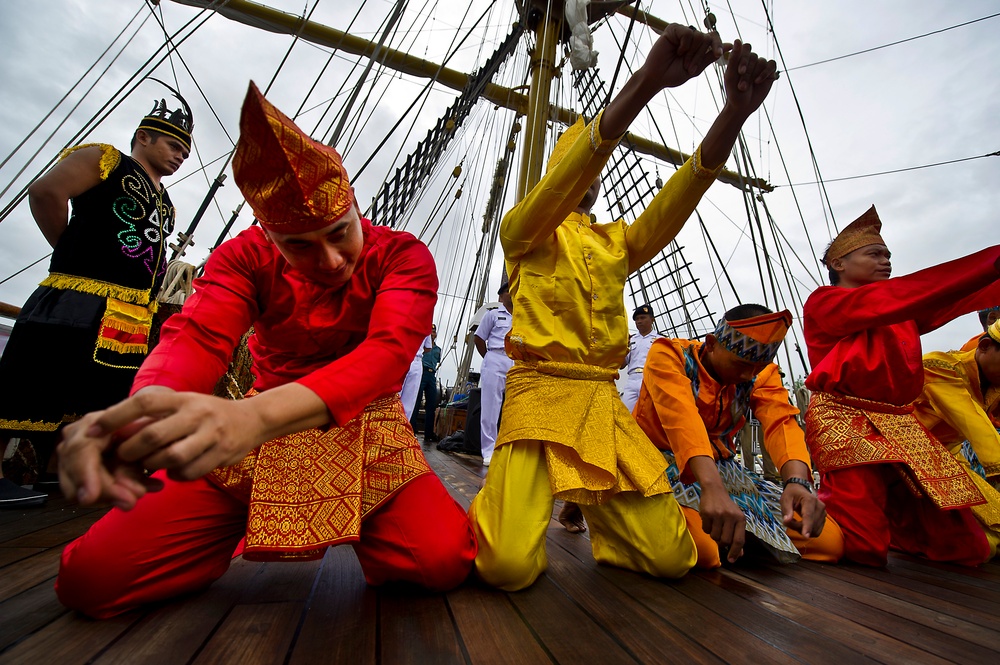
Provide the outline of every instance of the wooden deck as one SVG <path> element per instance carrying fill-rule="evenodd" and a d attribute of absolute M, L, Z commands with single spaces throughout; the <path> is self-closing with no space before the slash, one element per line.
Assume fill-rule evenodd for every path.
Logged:
<path fill-rule="evenodd" d="M 144 663 L 291 663 L 569 663 L 766 663 L 983 663 L 1000 662 L 1000 563 L 969 570 L 894 555 L 887 570 L 807 564 L 784 566 L 742 562 L 732 569 L 694 573 L 679 582 L 665 582 L 594 564 L 586 537 L 566 533 L 554 520 L 548 536 L 549 569 L 530 590 L 508 594 L 470 583 L 446 595 L 367 588 L 350 547 L 331 549 L 323 561 L 304 564 L 253 563 L 237 559 L 222 580 L 200 594 L 105 621 L 91 621 L 61 608 L 52 589 L 61 547 L 99 518 L 103 510 L 83 509 L 54 498 L 43 508 L 0 512 L 0 663 Z M 427 458 L 455 496 L 466 506 L 478 487 L 483 471 L 477 461 L 430 450 Z"/>

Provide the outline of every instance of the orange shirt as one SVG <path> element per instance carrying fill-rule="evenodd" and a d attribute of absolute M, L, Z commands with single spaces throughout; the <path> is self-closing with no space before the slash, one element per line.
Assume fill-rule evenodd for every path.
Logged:
<path fill-rule="evenodd" d="M 745 423 L 744 413 L 733 414 L 731 408 L 737 396 L 737 385 L 722 385 L 710 375 L 700 359 L 702 342 L 679 339 L 659 339 L 654 342 L 647 357 L 642 388 L 633 414 L 640 426 L 658 448 L 673 451 L 684 482 L 693 477 L 685 470 L 690 457 L 702 455 L 718 459 L 731 457 L 735 452 L 733 437 Z M 764 431 L 764 446 L 779 470 L 788 460 L 799 460 L 811 466 L 802 429 L 795 420 L 800 411 L 790 403 L 788 392 L 782 384 L 777 365 L 772 363 L 756 376 L 749 398 L 749 405 L 754 417 L 760 421 Z M 693 387 L 686 368 L 689 362 L 695 363 L 697 387 Z"/>

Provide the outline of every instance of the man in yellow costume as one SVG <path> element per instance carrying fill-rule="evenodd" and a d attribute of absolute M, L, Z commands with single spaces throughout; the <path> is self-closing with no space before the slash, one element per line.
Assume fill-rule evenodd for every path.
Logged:
<path fill-rule="evenodd" d="M 744 122 L 761 104 L 773 83 L 776 64 L 754 55 L 750 46 L 735 41 L 725 75 L 726 104 L 696 152 L 673 176 L 635 223 L 595 224 L 589 213 L 600 189 L 600 172 L 618 141 L 639 112 L 660 90 L 682 84 L 719 58 L 725 49 L 718 35 L 670 24 L 651 48 L 646 61 L 604 111 L 586 127 L 581 120 L 561 137 L 550 159 L 546 176 L 503 219 L 500 232 L 514 305 L 513 323 L 505 348 L 515 362 L 508 375 L 504 416 L 486 482 L 469 510 L 480 547 L 475 569 L 486 583 L 511 592 L 531 585 L 546 568 L 545 536 L 556 498 L 580 503 L 591 530 L 596 561 L 664 577 L 682 577 L 695 563 L 696 551 L 679 506 L 670 493 L 664 458 L 643 434 L 619 398 L 614 381 L 627 351 L 628 329 L 622 290 L 627 276 L 658 254 L 677 234 L 725 162 Z"/>
<path fill-rule="evenodd" d="M 744 304 L 729 310 L 703 342 L 681 339 L 661 339 L 654 342 L 647 357 L 642 386 L 633 415 L 644 432 L 663 453 L 669 465 L 667 474 L 696 544 L 700 569 L 721 566 L 720 547 L 727 548 L 728 560 L 733 563 L 741 556 L 748 532 L 781 562 L 792 562 L 801 558 L 835 564 L 843 554 L 843 537 L 834 521 L 826 519 L 825 505 L 816 497 L 804 434 L 796 419 L 799 412 L 790 402 L 774 357 L 793 319 L 787 310 L 775 313 L 760 305 Z M 784 479 L 781 487 L 755 474 L 736 460 L 735 438 L 752 412 L 763 430 L 763 443 Z"/>
<path fill-rule="evenodd" d="M 969 351 L 932 352 L 924 355 L 924 387 L 921 396 L 915 403 L 915 415 L 962 465 L 984 496 L 987 503 L 973 506 L 971 510 L 982 527 L 990 546 L 991 556 L 995 556 L 1000 545 L 1000 431 L 1000 322 L 996 319 L 979 339 L 977 345 Z"/>

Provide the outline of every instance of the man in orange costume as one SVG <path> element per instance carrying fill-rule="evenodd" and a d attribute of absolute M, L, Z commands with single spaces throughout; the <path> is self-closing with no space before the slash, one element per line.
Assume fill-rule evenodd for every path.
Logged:
<path fill-rule="evenodd" d="M 161 341 L 139 371 L 130 398 L 102 412 L 91 413 L 69 428 L 59 449 L 62 490 L 86 505 L 105 498 L 117 507 L 64 550 L 56 589 L 62 603 L 98 619 L 204 587 L 225 573 L 237 544 L 245 537 L 244 557 L 260 561 L 321 558 L 329 545 L 352 543 L 369 584 L 404 580 L 442 591 L 462 582 L 470 570 L 477 547 L 466 516 L 429 469 L 407 421 L 397 393 L 407 367 L 431 323 L 437 288 L 436 270 L 428 249 L 411 235 L 376 226 L 360 216 L 338 152 L 307 137 L 251 84 L 241 116 L 241 135 L 233 163 L 234 176 L 263 228 L 253 226 L 214 252 L 183 311 L 165 324 Z M 253 326 L 249 347 L 259 376 L 248 398 L 232 402 L 208 395 L 243 332 Z M 161 469 L 143 482 L 140 468 Z M 151 484 L 160 490 L 143 496 Z"/>
<path fill-rule="evenodd" d="M 913 413 L 913 403 L 921 394 L 924 378 L 919 337 L 958 316 L 1000 301 L 1000 246 L 994 246 L 971 255 L 891 280 L 890 253 L 880 234 L 881 224 L 874 206 L 835 237 L 823 259 L 830 272 L 831 284 L 813 291 L 804 306 L 804 333 L 812 369 L 805 385 L 813 392 L 807 415 L 807 443 L 821 477 L 819 495 L 845 535 L 845 558 L 870 566 L 885 566 L 889 547 L 935 560 L 975 566 L 989 557 L 989 545 L 969 507 L 985 502 L 981 492 L 945 448 L 919 423 Z"/>
<path fill-rule="evenodd" d="M 727 548 L 729 562 L 734 562 L 742 553 L 748 530 L 780 561 L 789 562 L 802 558 L 833 563 L 842 556 L 843 538 L 836 524 L 826 518 L 824 505 L 815 495 L 803 431 L 795 419 L 799 412 L 791 403 L 777 366 L 772 361 L 792 321 L 789 311 L 774 313 L 759 305 L 747 304 L 730 309 L 703 342 L 680 339 L 656 339 L 647 356 L 642 386 L 633 415 L 650 440 L 662 451 L 669 465 L 667 473 L 698 550 L 698 567 L 709 568 L 721 566 L 720 545 Z M 762 424 L 764 444 L 784 480 L 783 488 L 750 472 L 735 459 L 736 449 L 734 439 L 751 413 Z"/>

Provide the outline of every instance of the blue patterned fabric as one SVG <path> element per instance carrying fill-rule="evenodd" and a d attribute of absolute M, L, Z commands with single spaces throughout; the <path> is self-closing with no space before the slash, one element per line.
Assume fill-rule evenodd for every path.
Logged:
<path fill-rule="evenodd" d="M 787 534 L 781 520 L 780 498 L 782 493 L 781 487 L 749 471 L 734 459 L 730 458 L 716 462 L 723 483 L 733 500 L 742 511 L 746 519 L 746 530 L 760 540 L 780 563 L 791 563 L 800 559 L 800 554 Z M 701 490 L 699 482 L 688 484 L 681 481 L 679 469 L 672 452 L 662 451 L 668 464 L 667 475 L 675 497 L 680 505 L 699 511 Z"/>
<path fill-rule="evenodd" d="M 961 444 L 961 452 L 963 456 L 968 463 L 972 471 L 976 473 L 984 479 L 986 479 L 986 473 L 984 468 L 978 458 L 970 442 L 967 440 Z"/>

